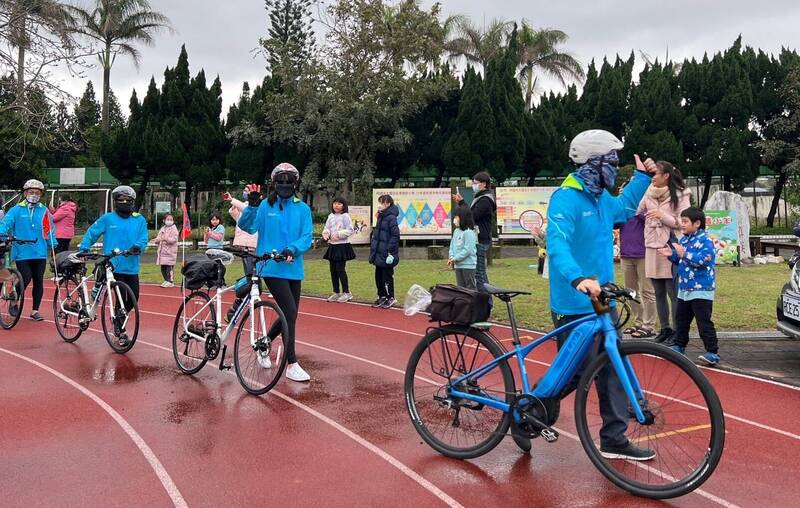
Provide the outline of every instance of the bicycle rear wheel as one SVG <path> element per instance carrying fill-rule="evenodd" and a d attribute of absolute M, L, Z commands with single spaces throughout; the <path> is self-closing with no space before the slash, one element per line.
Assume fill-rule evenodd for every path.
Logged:
<path fill-rule="evenodd" d="M 509 428 L 510 418 L 508 414 L 488 406 L 449 397 L 448 390 L 453 381 L 502 355 L 503 351 L 496 341 L 479 330 L 465 327 L 446 327 L 431 330 L 420 342 L 413 351 L 408 362 L 405 375 L 405 395 L 406 405 L 414 427 L 427 444 L 445 456 L 461 459 L 468 459 L 480 456 L 492 450 L 503 438 Z M 461 391 L 497 398 L 511 405 L 515 396 L 515 386 L 512 372 L 507 362 L 500 362 L 497 367 L 478 379 L 459 387 Z"/>
<path fill-rule="evenodd" d="M 102 326 L 105 337 L 110 347 L 116 352 L 122 354 L 128 352 L 134 345 L 138 336 L 139 326 L 139 310 L 137 301 L 131 288 L 123 282 L 115 281 L 111 283 L 111 296 L 108 291 L 103 295 L 102 310 Z"/>
<path fill-rule="evenodd" d="M 604 457 L 600 442 L 601 418 L 596 384 L 604 384 L 604 369 L 610 369 L 609 382 L 614 384 L 616 376 L 607 353 L 600 355 L 584 372 L 577 388 L 575 404 L 576 425 L 581 442 L 591 461 L 608 479 L 621 488 L 638 496 L 660 499 L 672 498 L 686 494 L 702 485 L 714 471 L 720 460 L 724 445 L 724 417 L 719 398 L 708 380 L 697 367 L 684 356 L 660 345 L 644 342 L 624 342 L 619 345 L 620 354 L 630 362 L 645 396 L 640 405 L 653 416 L 652 424 L 640 424 L 628 405 L 626 438 L 640 447 L 655 451 L 655 458 L 648 461 L 637 461 L 614 458 L 608 449 Z"/>
<path fill-rule="evenodd" d="M 0 269 L 0 327 L 7 330 L 12 329 L 18 322 L 22 314 L 24 307 L 24 289 L 20 272 L 13 268 L 7 269 Z"/>
<path fill-rule="evenodd" d="M 174 358 L 179 369 L 186 374 L 193 374 L 202 369 L 207 362 L 204 342 L 189 334 L 186 330 L 190 330 L 193 334 L 205 337 L 209 330 L 216 334 L 217 324 L 214 306 L 208 304 L 210 297 L 205 292 L 195 291 L 189 295 L 181 305 L 175 319 L 172 335 L 172 347 Z"/>
<path fill-rule="evenodd" d="M 53 300 L 53 313 L 55 325 L 57 331 L 64 341 L 70 343 L 75 342 L 81 335 L 84 329 L 81 326 L 78 314 L 83 313 L 85 305 L 84 296 L 77 280 L 72 277 L 63 277 L 56 285 Z"/>
<path fill-rule="evenodd" d="M 276 303 L 269 301 L 260 301 L 255 304 L 252 315 L 248 310 L 238 329 L 235 342 L 234 363 L 236 373 L 242 387 L 249 393 L 256 395 L 261 395 L 269 391 L 278 381 L 283 372 L 287 362 L 285 338 L 288 334 L 287 323 L 283 313 Z"/>

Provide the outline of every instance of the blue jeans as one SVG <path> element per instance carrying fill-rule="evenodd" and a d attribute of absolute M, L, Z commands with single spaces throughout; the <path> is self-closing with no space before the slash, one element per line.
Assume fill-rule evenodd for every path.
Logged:
<path fill-rule="evenodd" d="M 477 246 L 477 262 L 475 272 L 475 281 L 478 291 L 482 292 L 486 292 L 483 286 L 484 284 L 489 282 L 486 269 L 487 253 L 491 247 L 491 245 L 486 245 L 478 243 Z M 490 298 L 490 305 L 492 302 Z"/>
<path fill-rule="evenodd" d="M 596 383 L 596 387 L 599 401 L 599 409 L 603 424 L 600 430 L 601 447 L 625 447 L 628 443 L 628 439 L 625 434 L 628 426 L 628 400 L 620 381 L 612 367 L 610 363 L 600 370 Z M 590 353 L 587 358 L 563 393 L 562 397 L 575 389 L 579 379 L 587 365 L 600 353 L 596 347 Z M 557 328 L 587 315 L 561 315 L 551 312 L 552 321 Z M 568 333 L 558 335 L 557 343 L 559 350 L 568 337 Z M 612 320 L 617 320 L 616 311 L 612 315 Z"/>

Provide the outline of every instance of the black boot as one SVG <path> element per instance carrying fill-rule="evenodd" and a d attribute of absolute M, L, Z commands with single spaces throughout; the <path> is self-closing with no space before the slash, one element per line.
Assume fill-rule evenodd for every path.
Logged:
<path fill-rule="evenodd" d="M 512 428 L 511 435 L 517 446 L 525 453 L 529 453 L 531 449 L 531 440 L 524 436 L 518 435 Z"/>
<path fill-rule="evenodd" d="M 654 339 L 656 343 L 663 343 L 668 340 L 671 340 L 674 334 L 674 332 L 671 328 L 667 327 L 668 328 L 662 328 L 660 332 Z"/>

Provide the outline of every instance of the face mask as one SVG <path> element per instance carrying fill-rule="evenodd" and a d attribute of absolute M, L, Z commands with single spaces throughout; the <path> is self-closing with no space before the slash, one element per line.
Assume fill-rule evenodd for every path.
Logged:
<path fill-rule="evenodd" d="M 480 188 L 480 184 L 473 184 L 472 187 L 472 189 L 474 193 L 478 193 L 481 189 Z"/>
<path fill-rule="evenodd" d="M 115 211 L 121 216 L 126 218 L 132 214 L 134 205 L 132 202 L 115 202 Z"/>
<path fill-rule="evenodd" d="M 168 220 L 163 223 L 167 226 L 172 226 L 174 225 L 174 221 L 170 220 Z"/>
<path fill-rule="evenodd" d="M 294 192 L 294 186 L 295 185 L 291 184 L 280 183 L 275 186 L 277 194 L 281 199 L 286 199 L 292 196 Z"/>
<path fill-rule="evenodd" d="M 26 197 L 26 201 L 31 204 L 35 204 L 39 203 L 41 197 L 38 195 L 34 194 L 32 195 L 27 195 Z"/>

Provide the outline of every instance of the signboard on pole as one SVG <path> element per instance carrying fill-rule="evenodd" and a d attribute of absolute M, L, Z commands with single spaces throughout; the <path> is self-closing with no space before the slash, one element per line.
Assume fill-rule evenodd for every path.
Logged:
<path fill-rule="evenodd" d="M 371 206 L 348 206 L 348 213 L 353 224 L 354 232 L 350 237 L 350 243 L 354 245 L 370 244 L 372 226 L 371 213 Z"/>
<path fill-rule="evenodd" d="M 737 225 L 736 212 L 732 210 L 724 211 L 705 211 L 706 219 L 706 232 L 713 242 L 716 256 L 716 264 L 728 264 L 740 261 L 738 251 L 739 243 L 737 229 Z"/>
<path fill-rule="evenodd" d="M 497 204 L 497 223 L 500 235 L 531 235 L 525 228 L 534 225 L 540 226 L 546 223 L 547 210 L 551 195 L 558 187 L 499 187 L 495 189 Z"/>
<path fill-rule="evenodd" d="M 373 189 L 373 210 L 378 210 L 378 196 L 385 194 L 391 195 L 396 205 L 399 209 L 398 224 L 401 236 L 409 237 L 413 236 L 432 237 L 438 236 L 449 238 L 452 232 L 451 219 L 452 197 L 450 188 L 396 188 L 392 189 Z M 374 227 L 376 219 L 374 214 L 371 221 Z"/>
<path fill-rule="evenodd" d="M 167 201 L 155 201 L 155 212 L 159 214 L 166 214 L 171 213 L 171 202 Z"/>
<path fill-rule="evenodd" d="M 85 168 L 60 168 L 59 175 L 59 181 L 60 185 L 85 185 Z"/>

